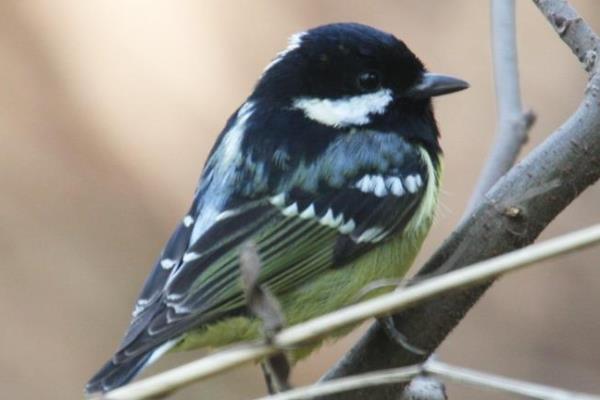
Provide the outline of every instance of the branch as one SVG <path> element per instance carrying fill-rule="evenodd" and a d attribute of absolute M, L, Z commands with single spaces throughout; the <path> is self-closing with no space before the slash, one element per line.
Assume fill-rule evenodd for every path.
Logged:
<path fill-rule="evenodd" d="M 405 309 L 440 294 L 490 280 L 500 275 L 520 269 L 539 261 L 595 244 L 600 243 L 600 224 L 558 237 L 538 244 L 490 259 L 460 270 L 428 279 L 412 286 L 359 303 L 291 327 L 283 330 L 272 337 L 269 343 L 259 343 L 242 345 L 219 352 L 146 379 L 122 387 L 107 393 L 104 399 L 121 400 L 146 399 L 167 393 L 196 381 L 250 361 L 264 358 L 280 351 L 323 337 L 336 330 L 365 320 L 374 316 L 381 316 L 400 309 Z"/>
<path fill-rule="evenodd" d="M 569 47 L 583 65 L 587 72 L 593 75 L 597 62 L 600 44 L 600 40 L 597 35 L 585 21 L 580 17 L 575 9 L 565 0 L 533 0 L 535 4 L 544 15 L 561 38 Z"/>
<path fill-rule="evenodd" d="M 558 21 L 559 28 L 555 27 L 563 39 L 577 55 L 586 54 L 582 61 L 591 76 L 583 100 L 573 115 L 546 140 L 496 183 L 470 216 L 464 220 L 450 237 L 418 273 L 419 277 L 455 270 L 472 263 L 525 246 L 533 242 L 547 225 L 585 189 L 600 178 L 600 76 L 597 63 L 591 62 L 597 52 L 598 37 L 564 0 L 540 0 L 537 4 L 551 21 Z M 411 344 L 430 353 L 434 351 L 489 286 L 485 284 L 479 287 L 439 297 L 394 316 L 396 326 L 405 336 Z M 359 341 L 321 380 L 327 380 L 374 370 L 423 363 L 428 355 L 420 356 L 403 350 L 390 340 L 378 324 L 374 324 Z M 363 398 L 392 399 L 402 390 L 402 386 L 392 385 L 384 388 L 371 389 L 368 393 L 360 390 L 344 394 L 344 399 L 359 399 Z M 565 29 L 563 21 L 573 21 Z M 328 399 L 339 398 L 333 395 L 324 397 Z"/>
<path fill-rule="evenodd" d="M 558 388 L 505 377 L 450 365 L 438 361 L 432 360 L 425 364 L 425 372 L 449 380 L 460 383 L 474 385 L 480 388 L 487 388 L 518 395 L 534 399 L 547 400 L 600 400 L 599 396 L 584 393 L 568 391 Z"/>
<path fill-rule="evenodd" d="M 541 400 L 600 400 L 600 396 L 570 391 L 545 385 L 537 384 L 451 365 L 434 360 L 429 360 L 423 365 L 405 367 L 357 375 L 294 389 L 277 395 L 263 397 L 257 400 L 295 400 L 312 399 L 318 396 L 343 393 L 354 390 L 409 381 L 416 377 L 429 376 L 434 376 L 459 383 L 473 385 L 479 388 L 485 388 Z M 440 396 L 438 388 L 434 388 L 435 396 Z"/>
<path fill-rule="evenodd" d="M 374 386 L 387 385 L 394 383 L 406 382 L 423 373 L 425 371 L 421 365 L 400 368 L 361 374 L 361 375 L 337 379 L 330 381 L 294 389 L 276 395 L 263 397 L 257 400 L 289 400 L 312 399 L 318 396 L 341 393 L 359 389 L 366 389 Z"/>
<path fill-rule="evenodd" d="M 469 215 L 487 192 L 513 165 L 522 147 L 527 142 L 528 132 L 535 120 L 533 112 L 523 112 L 520 94 L 520 89 L 517 56 L 515 21 L 515 0 L 492 0 L 491 20 L 492 24 L 492 44 L 497 110 L 497 119 L 496 136 L 489 156 L 484 166 L 476 187 L 469 202 L 465 216 Z"/>

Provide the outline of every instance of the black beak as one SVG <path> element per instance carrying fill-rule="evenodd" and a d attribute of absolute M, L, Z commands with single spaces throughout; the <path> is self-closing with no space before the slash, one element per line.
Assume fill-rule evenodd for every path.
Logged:
<path fill-rule="evenodd" d="M 451 76 L 440 74 L 426 72 L 424 73 L 420 82 L 408 90 L 407 95 L 416 98 L 428 98 L 460 91 L 468 88 L 469 84 L 465 81 Z"/>

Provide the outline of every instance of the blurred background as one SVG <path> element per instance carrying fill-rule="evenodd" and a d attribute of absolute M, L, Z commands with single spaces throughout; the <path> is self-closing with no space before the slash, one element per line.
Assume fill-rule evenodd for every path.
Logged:
<path fill-rule="evenodd" d="M 284 47 L 290 33 L 333 21 L 357 21 L 378 27 L 403 38 L 433 71 L 458 75 L 472 83 L 468 91 L 435 100 L 447 165 L 440 214 L 417 264 L 421 264 L 446 237 L 461 216 L 493 137 L 495 110 L 489 39 L 488 1 L 263 1 L 10 1 L 0 1 L 0 319 L 0 391 L 5 399 L 79 399 L 86 381 L 112 353 L 128 323 L 133 302 L 144 279 L 175 224 L 184 215 L 209 148 L 232 111 L 244 100 L 267 62 Z M 600 300 L 599 248 L 560 258 L 501 279 L 481 300 L 440 348 L 440 356 L 447 362 L 576 390 L 600 393 L 600 320 L 597 305 Z M 586 74 L 531 2 L 518 1 L 519 56 L 524 103 L 539 114 L 526 151 L 542 141 L 576 108 L 586 85 Z M 222 398 L 240 400 L 265 393 L 261 369 L 249 365 L 179 392 L 174 399 Z M 600 189 L 597 184 L 581 195 L 542 235 L 547 238 L 600 221 Z M 361 335 L 359 330 L 349 337 L 324 348 L 293 370 L 293 384 L 307 384 L 318 378 Z M 512 397 L 449 384 L 450 399 L 507 399 Z M 600 28 L 600 2 L 579 0 L 572 2 L 598 32 Z M 167 356 L 148 372 L 153 373 L 201 354 Z"/>

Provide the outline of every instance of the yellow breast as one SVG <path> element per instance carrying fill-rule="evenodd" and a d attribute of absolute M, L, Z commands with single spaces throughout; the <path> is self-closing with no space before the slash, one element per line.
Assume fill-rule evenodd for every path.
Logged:
<path fill-rule="evenodd" d="M 420 148 L 421 155 L 427 167 L 429 176 L 428 183 L 424 197 L 419 207 L 403 232 L 363 255 L 348 265 L 327 272 L 318 278 L 291 292 L 287 293 L 279 298 L 288 325 L 292 325 L 338 309 L 357 301 L 360 291 L 370 283 L 378 280 L 402 278 L 412 264 L 432 223 L 437 204 L 441 169 L 441 161 L 436 171 L 429 155 L 424 149 Z M 252 340 L 260 337 L 260 322 L 244 317 L 234 317 L 216 323 L 187 335 L 181 343 L 177 346 L 177 350 L 204 347 L 219 347 L 243 340 Z M 307 355 L 320 344 L 315 343 L 293 352 L 293 358 L 297 360 Z M 338 336 L 345 333 L 353 327 L 350 327 L 334 334 Z M 392 285 L 388 290 L 394 289 Z"/>

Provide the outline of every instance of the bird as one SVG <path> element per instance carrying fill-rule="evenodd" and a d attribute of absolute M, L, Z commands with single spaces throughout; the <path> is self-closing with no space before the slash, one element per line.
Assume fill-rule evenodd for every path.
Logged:
<path fill-rule="evenodd" d="M 442 170 L 440 135 L 432 105 L 432 97 L 467 89 L 469 83 L 452 76 L 430 72 L 406 44 L 393 35 L 359 23 L 331 23 L 291 35 L 288 45 L 265 68 L 246 101 L 231 115 L 207 158 L 190 207 L 175 229 L 146 280 L 135 304 L 131 321 L 115 354 L 91 379 L 84 389 L 88 395 L 107 392 L 128 383 L 141 371 L 167 352 L 200 348 L 216 348 L 261 337 L 261 322 L 246 305 L 240 269 L 239 250 L 251 240 L 262 262 L 257 282 L 275 297 L 289 326 L 351 304 L 364 286 L 377 280 L 402 278 L 414 260 L 434 219 Z M 298 359 L 311 352 L 298 351 Z"/>

